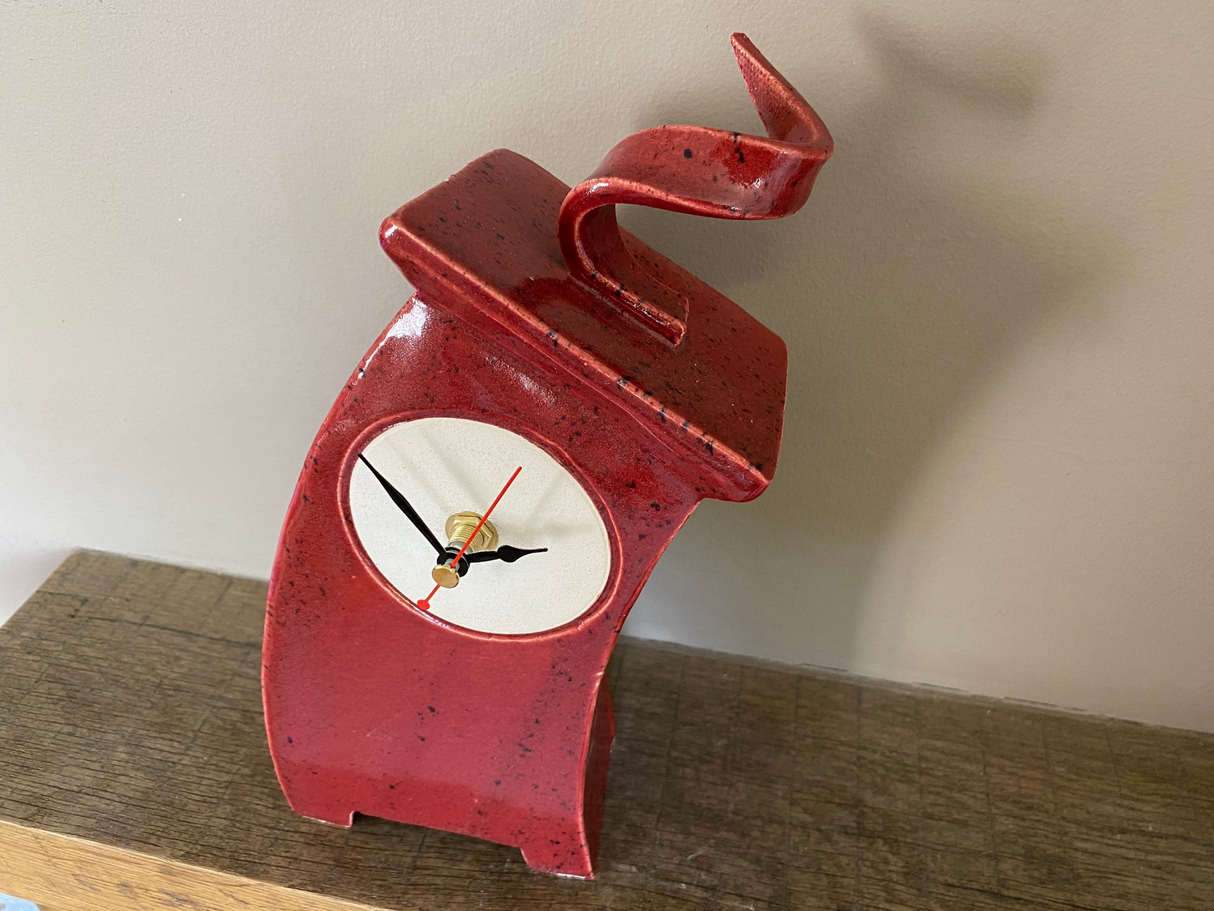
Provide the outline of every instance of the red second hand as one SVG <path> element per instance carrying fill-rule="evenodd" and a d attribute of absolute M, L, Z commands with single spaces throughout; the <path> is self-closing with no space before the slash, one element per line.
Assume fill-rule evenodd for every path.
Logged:
<path fill-rule="evenodd" d="M 488 508 L 451 563 L 452 566 L 457 566 L 460 559 L 470 544 L 474 540 L 492 512 L 523 468 L 519 465 Z M 429 594 L 423 599 L 417 602 L 418 608 L 425 611 L 430 610 L 430 600 L 441 586 L 436 584 Z"/>

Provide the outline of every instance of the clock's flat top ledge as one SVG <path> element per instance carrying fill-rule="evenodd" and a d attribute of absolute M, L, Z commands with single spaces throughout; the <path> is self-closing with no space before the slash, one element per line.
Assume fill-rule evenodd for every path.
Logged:
<path fill-rule="evenodd" d="M 671 346 L 610 301 L 571 278 L 557 241 L 558 212 L 569 187 L 535 163 L 509 150 L 496 150 L 476 160 L 455 175 L 405 205 L 385 221 L 381 236 L 385 249 L 424 298 L 524 342 L 536 355 L 562 363 L 591 383 L 607 390 L 661 432 L 678 437 L 707 463 L 729 475 L 752 497 L 773 477 L 782 427 L 787 368 L 786 347 L 780 338 L 723 295 L 625 232 L 625 240 L 636 254 L 661 265 L 663 277 L 688 300 L 687 334 L 681 345 Z"/>

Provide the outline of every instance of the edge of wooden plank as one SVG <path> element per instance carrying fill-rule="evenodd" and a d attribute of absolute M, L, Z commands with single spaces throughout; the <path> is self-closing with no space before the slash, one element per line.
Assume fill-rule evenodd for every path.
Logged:
<path fill-rule="evenodd" d="M 0 821 L 0 887 L 6 892 L 38 904 L 40 911 L 162 911 L 166 909 L 196 908 L 223 911 L 380 911 L 385 909 L 262 882 L 76 838 Z M 390 911 L 417 911 L 416 905 L 403 905 Z"/>

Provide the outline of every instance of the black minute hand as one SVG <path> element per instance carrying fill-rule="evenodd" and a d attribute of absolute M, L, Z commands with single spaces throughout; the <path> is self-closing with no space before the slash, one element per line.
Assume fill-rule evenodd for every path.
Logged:
<path fill-rule="evenodd" d="M 358 457 L 369 469 L 388 494 L 393 502 L 409 519 L 416 528 L 427 540 L 440 556 L 444 555 L 445 549 L 406 498 L 385 478 L 380 474 L 361 452 Z"/>
<path fill-rule="evenodd" d="M 547 552 L 548 548 L 526 549 L 515 548 L 507 545 L 500 547 L 493 551 L 487 551 L 465 554 L 464 558 L 470 563 L 489 562 L 495 560 L 511 563 L 528 554 Z"/>

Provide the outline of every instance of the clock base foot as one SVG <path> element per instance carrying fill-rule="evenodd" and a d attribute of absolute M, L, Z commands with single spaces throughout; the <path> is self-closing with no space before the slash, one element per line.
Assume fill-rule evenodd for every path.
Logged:
<path fill-rule="evenodd" d="M 297 794 L 293 795 L 288 794 L 288 802 L 292 810 L 299 815 L 311 820 L 329 825 L 345 828 L 350 828 L 353 823 L 354 811 L 340 808 L 335 805 L 329 805 L 303 798 Z"/>
<path fill-rule="evenodd" d="M 538 871 L 583 879 L 593 879 L 601 824 L 608 769 L 615 731 L 614 715 L 610 691 L 605 681 L 600 688 L 596 702 L 584 774 L 584 801 L 581 815 L 540 834 L 519 847 L 528 866 Z"/>
<path fill-rule="evenodd" d="M 540 872 L 581 879 L 594 879 L 593 862 L 590 853 L 584 842 L 577 848 L 569 849 L 563 847 L 571 844 L 576 845 L 582 840 L 580 830 L 571 829 L 565 832 L 550 833 L 551 837 L 520 846 L 524 862 L 532 869 Z"/>

